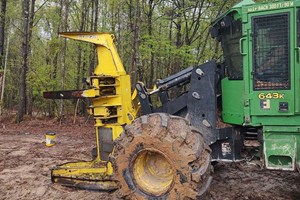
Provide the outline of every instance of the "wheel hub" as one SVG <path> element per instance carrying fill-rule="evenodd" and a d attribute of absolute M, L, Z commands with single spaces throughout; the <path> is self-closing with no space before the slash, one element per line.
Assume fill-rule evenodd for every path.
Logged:
<path fill-rule="evenodd" d="M 161 152 L 149 150 L 144 150 L 139 152 L 133 163 L 133 170 L 132 172 L 135 182 L 140 189 L 147 193 L 152 194 L 159 196 L 164 194 L 171 189 L 173 184 L 174 178 L 175 173 L 170 162 Z"/>

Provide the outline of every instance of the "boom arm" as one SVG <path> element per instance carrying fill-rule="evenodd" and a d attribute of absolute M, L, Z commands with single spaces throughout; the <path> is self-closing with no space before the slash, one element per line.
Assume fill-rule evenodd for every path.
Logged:
<path fill-rule="evenodd" d="M 108 178 L 112 173 L 112 169 L 111 165 L 108 161 L 108 157 L 113 149 L 113 142 L 120 134 L 123 130 L 123 126 L 132 122 L 138 110 L 135 106 L 139 106 L 131 101 L 131 92 L 130 77 L 126 73 L 122 64 L 121 60 L 113 43 L 113 35 L 106 33 L 86 33 L 72 32 L 70 33 L 61 33 L 60 36 L 67 38 L 88 42 L 96 45 L 98 60 L 98 64 L 95 69 L 93 75 L 87 79 L 90 88 L 86 90 L 56 91 L 48 92 L 44 92 L 44 97 L 50 99 L 90 98 L 92 103 L 89 107 L 89 113 L 94 116 L 96 132 L 97 154 L 96 159 L 90 162 L 68 163 L 60 166 L 52 170 L 52 180 L 55 182 L 62 182 L 72 186 L 77 185 L 81 186 L 85 188 L 108 190 L 116 189 L 116 184 Z"/>
<path fill-rule="evenodd" d="M 98 61 L 98 66 L 95 68 L 94 75 L 108 74 L 112 76 L 119 75 L 126 75 L 124 68 L 115 46 L 113 42 L 114 38 L 115 37 L 111 34 L 105 33 L 86 33 L 74 32 L 71 32 L 67 33 L 60 33 L 60 36 L 66 38 L 83 41 L 95 44 L 96 45 Z"/>

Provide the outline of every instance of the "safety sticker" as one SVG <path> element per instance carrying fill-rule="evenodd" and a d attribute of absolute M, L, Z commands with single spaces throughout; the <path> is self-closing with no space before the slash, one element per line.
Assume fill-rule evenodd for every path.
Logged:
<path fill-rule="evenodd" d="M 269 110 L 270 108 L 270 99 L 263 99 L 265 100 L 260 100 L 260 108 L 264 110 Z"/>

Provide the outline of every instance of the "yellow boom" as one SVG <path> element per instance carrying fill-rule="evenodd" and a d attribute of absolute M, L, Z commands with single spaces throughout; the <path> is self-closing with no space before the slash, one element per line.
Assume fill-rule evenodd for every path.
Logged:
<path fill-rule="evenodd" d="M 68 163 L 58 166 L 52 170 L 52 181 L 61 183 L 64 185 L 74 186 L 89 189 L 113 190 L 117 188 L 117 183 L 111 180 L 111 176 L 113 172 L 111 164 L 108 160 L 109 155 L 113 149 L 113 142 L 120 134 L 123 130 L 123 126 L 132 122 L 136 117 L 139 107 L 136 103 L 134 106 L 131 96 L 131 87 L 129 74 L 127 75 L 113 42 L 114 36 L 107 33 L 88 33 L 72 32 L 70 33 L 61 33 L 60 36 L 66 38 L 88 42 L 96 45 L 98 60 L 98 64 L 95 69 L 93 75 L 87 79 L 90 88 L 86 90 L 76 91 L 67 91 L 45 92 L 43 97 L 50 98 L 56 98 L 60 97 L 73 98 L 80 98 L 87 97 L 91 99 L 92 103 L 88 110 L 91 115 L 93 115 L 95 122 L 97 150 L 97 156 L 93 161 L 85 162 L 78 162 Z M 136 98 L 136 92 L 134 92 L 133 98 Z"/>

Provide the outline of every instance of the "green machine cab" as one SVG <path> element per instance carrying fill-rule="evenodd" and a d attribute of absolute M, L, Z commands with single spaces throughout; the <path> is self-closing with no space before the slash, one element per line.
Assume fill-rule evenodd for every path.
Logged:
<path fill-rule="evenodd" d="M 214 22 L 212 30 L 212 36 L 221 41 L 224 56 L 226 64 L 226 71 L 227 75 L 222 81 L 222 113 L 223 121 L 226 123 L 252 128 L 256 128 L 263 138 L 263 149 L 265 164 L 268 169 L 272 169 L 295 170 L 299 163 L 299 150 L 298 145 L 300 138 L 300 39 L 300 1 L 281 1 L 269 3 L 257 4 L 248 0 L 240 3 L 235 6 Z"/>

